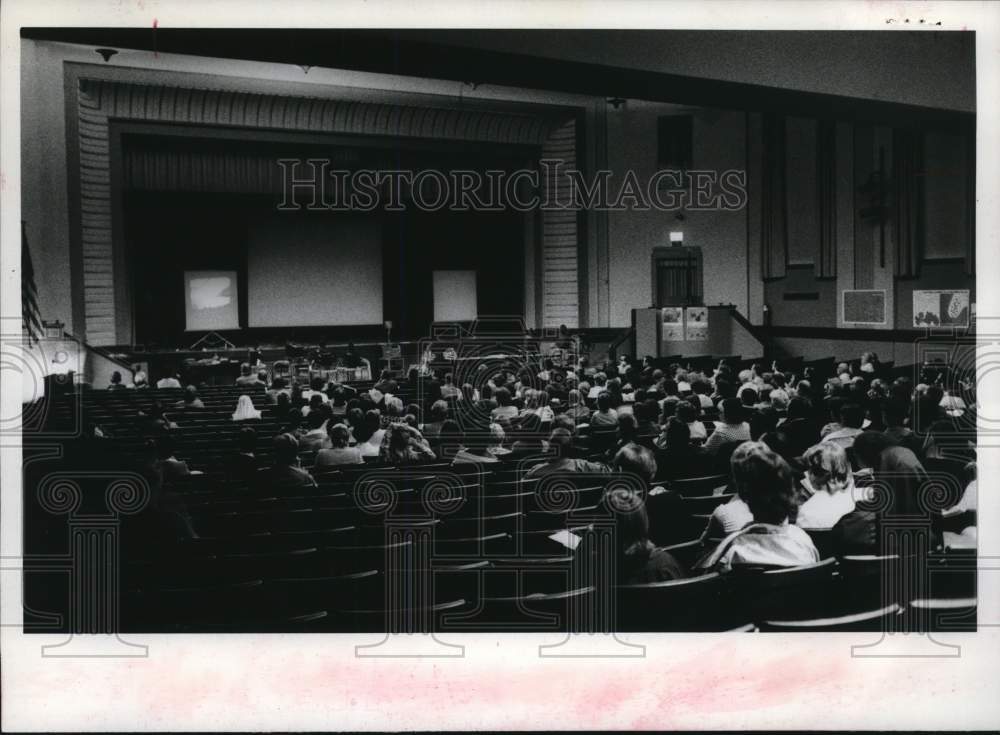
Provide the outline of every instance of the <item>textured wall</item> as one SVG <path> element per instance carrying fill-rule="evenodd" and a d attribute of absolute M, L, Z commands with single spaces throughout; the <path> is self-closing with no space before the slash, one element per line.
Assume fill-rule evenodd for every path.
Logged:
<path fill-rule="evenodd" d="M 747 313 L 747 268 L 746 211 L 685 211 L 683 221 L 677 220 L 674 212 L 651 209 L 647 211 L 627 210 L 609 213 L 609 273 L 610 327 L 622 327 L 630 325 L 631 309 L 650 306 L 652 297 L 651 255 L 653 247 L 669 245 L 669 231 L 683 231 L 685 245 L 701 246 L 703 255 L 705 305 L 735 304 L 741 313 Z M 625 171 L 634 170 L 643 185 L 657 169 L 657 118 L 662 114 L 677 113 L 676 107 L 635 102 L 630 100 L 620 111 L 609 114 L 609 165 L 619 186 Z M 746 165 L 745 138 L 746 116 L 742 113 L 712 110 L 697 110 L 693 130 L 693 168 L 720 171 L 731 169 L 745 170 Z"/>

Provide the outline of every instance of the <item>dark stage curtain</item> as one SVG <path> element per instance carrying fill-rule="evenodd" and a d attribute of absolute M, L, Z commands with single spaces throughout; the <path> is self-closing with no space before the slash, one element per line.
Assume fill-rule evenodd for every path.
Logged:
<path fill-rule="evenodd" d="M 781 278 L 786 275 L 787 254 L 788 250 L 787 215 L 786 125 L 784 117 L 766 113 L 763 119 L 763 165 L 762 188 L 762 274 L 765 279 Z"/>
<path fill-rule="evenodd" d="M 835 121 L 820 121 L 818 126 L 817 145 L 817 176 L 819 227 L 818 255 L 816 270 L 816 278 L 837 278 L 837 216 L 836 128 Z"/>
<path fill-rule="evenodd" d="M 924 221 L 923 136 L 918 132 L 907 130 L 893 129 L 893 153 L 896 207 L 895 212 L 896 246 L 895 277 L 914 277 L 918 275 L 924 248 Z"/>

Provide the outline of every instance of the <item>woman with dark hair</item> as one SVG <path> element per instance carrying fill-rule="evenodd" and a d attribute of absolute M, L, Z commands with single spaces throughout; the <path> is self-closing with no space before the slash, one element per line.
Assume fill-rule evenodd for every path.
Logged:
<path fill-rule="evenodd" d="M 386 430 L 381 428 L 381 413 L 376 409 L 371 409 L 366 412 L 361 428 L 355 430 L 354 436 L 357 442 L 357 447 L 363 457 L 375 457 L 379 455 Z"/>
<path fill-rule="evenodd" d="M 684 578 L 686 574 L 681 564 L 668 552 L 655 546 L 649 539 L 649 519 L 642 496 L 629 489 L 617 488 L 610 491 L 607 497 L 607 504 L 615 514 L 618 548 L 618 584 L 643 584 Z M 620 468 L 630 464 L 630 460 L 616 458 L 616 465 Z M 634 451 L 649 451 L 624 447 L 618 455 Z"/>
<path fill-rule="evenodd" d="M 685 423 L 688 427 L 690 435 L 690 441 L 702 444 L 707 437 L 707 430 L 704 423 L 698 419 L 701 413 L 700 402 L 695 396 L 690 399 L 684 400 L 677 404 L 675 411 L 676 417 Z"/>
<path fill-rule="evenodd" d="M 751 437 L 750 428 L 744 419 L 745 411 L 740 399 L 733 397 L 723 399 L 721 406 L 722 410 L 721 421 L 716 423 L 714 431 L 705 443 L 706 451 L 713 454 L 717 452 L 722 445 L 733 442 L 749 441 Z"/>
<path fill-rule="evenodd" d="M 419 369 L 414 366 L 409 369 L 407 373 L 406 386 L 410 394 L 414 395 L 418 392 L 419 386 Z"/>
<path fill-rule="evenodd" d="M 347 425 L 351 433 L 351 444 L 356 444 L 363 440 L 358 437 L 363 435 L 364 429 L 365 414 L 359 404 L 354 407 L 349 407 L 347 414 Z"/>
<path fill-rule="evenodd" d="M 256 455 L 257 433 L 255 429 L 245 425 L 239 432 L 237 444 L 238 452 L 226 461 L 226 475 L 228 481 L 236 483 L 248 483 L 255 480 L 258 468 L 258 460 Z"/>
<path fill-rule="evenodd" d="M 144 429 L 147 434 L 159 434 L 166 431 L 174 430 L 178 428 L 177 424 L 171 421 L 164 411 L 164 407 L 161 401 L 155 399 L 147 412 L 139 411 L 140 418 L 144 419 Z"/>
<path fill-rule="evenodd" d="M 793 524 L 797 511 L 797 499 L 792 472 L 786 461 L 761 442 L 746 442 L 734 452 L 731 461 L 734 482 L 752 515 L 752 522 L 724 539 L 717 548 L 698 563 L 697 567 L 705 570 L 726 572 L 739 567 L 776 567 L 795 566 L 814 563 L 821 559 L 818 551 L 807 533 Z"/>
<path fill-rule="evenodd" d="M 305 426 L 306 430 L 299 438 L 299 451 L 309 451 L 325 449 L 330 446 L 327 430 L 332 416 L 327 405 L 323 405 L 311 411 L 305 419 Z"/>
<path fill-rule="evenodd" d="M 875 497 L 886 495 L 885 506 L 877 511 L 871 508 L 859 507 L 843 516 L 833 528 L 833 542 L 838 554 L 865 554 L 880 553 L 880 521 L 883 514 L 919 516 L 927 517 L 926 511 L 920 508 L 918 500 L 921 485 L 927 480 L 927 473 L 911 450 L 897 444 L 892 437 L 880 432 L 864 431 L 855 438 L 853 449 L 854 456 L 861 469 L 871 469 L 876 482 Z M 936 543 L 940 531 L 932 517 L 932 546 Z"/>
<path fill-rule="evenodd" d="M 284 418 L 284 425 L 279 433 L 287 433 L 297 437 L 302 424 L 303 418 L 300 409 L 291 406 Z"/>
<path fill-rule="evenodd" d="M 674 480 L 710 475 L 710 459 L 703 449 L 693 446 L 690 442 L 690 430 L 688 425 L 677 416 L 668 421 L 661 436 L 662 447 L 656 454 L 656 459 L 659 469 L 658 480 Z"/>
<path fill-rule="evenodd" d="M 509 421 L 517 417 L 518 413 L 517 407 L 512 404 L 512 396 L 509 390 L 505 387 L 497 387 L 493 394 L 493 398 L 497 401 L 497 408 L 493 409 L 491 419 L 496 422 L 503 421 Z"/>
<path fill-rule="evenodd" d="M 453 419 L 447 419 L 442 424 L 437 437 L 437 441 L 439 448 L 438 454 L 442 456 L 451 456 L 460 449 L 463 441 L 464 435 L 458 422 Z"/>
<path fill-rule="evenodd" d="M 597 404 L 597 408 L 593 413 L 590 420 L 591 426 L 613 426 L 618 424 L 618 414 L 612 406 L 611 395 L 606 391 L 602 391 L 596 396 Z"/>

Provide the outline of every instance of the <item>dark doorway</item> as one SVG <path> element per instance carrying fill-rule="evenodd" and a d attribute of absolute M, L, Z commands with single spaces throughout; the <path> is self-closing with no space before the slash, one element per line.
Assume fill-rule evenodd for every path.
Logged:
<path fill-rule="evenodd" d="M 672 306 L 701 305 L 703 298 L 702 254 L 700 247 L 688 246 L 673 246 L 654 249 L 652 256 L 653 284 L 653 305 L 657 307 Z"/>

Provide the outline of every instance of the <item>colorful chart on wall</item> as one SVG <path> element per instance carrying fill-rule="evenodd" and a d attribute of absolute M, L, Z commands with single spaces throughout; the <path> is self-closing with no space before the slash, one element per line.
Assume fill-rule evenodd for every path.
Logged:
<path fill-rule="evenodd" d="M 887 321 L 886 316 L 886 290 L 843 290 L 842 295 L 842 323 L 849 325 L 885 325 Z"/>
<path fill-rule="evenodd" d="M 708 339 L 708 312 L 707 307 L 701 306 L 687 307 L 685 311 L 685 339 L 688 341 L 703 341 Z"/>
<path fill-rule="evenodd" d="M 661 309 L 661 318 L 662 322 L 661 333 L 661 339 L 664 341 L 680 341 L 684 340 L 683 308 L 679 307 L 665 307 Z"/>
<path fill-rule="evenodd" d="M 914 290 L 913 295 L 913 327 L 927 327 L 948 326 L 967 327 L 969 323 L 970 307 L 970 290 Z"/>

